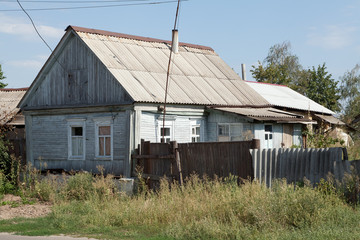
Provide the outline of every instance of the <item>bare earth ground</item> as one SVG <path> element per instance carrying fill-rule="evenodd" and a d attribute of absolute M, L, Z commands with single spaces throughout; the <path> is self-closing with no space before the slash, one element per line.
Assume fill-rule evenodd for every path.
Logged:
<path fill-rule="evenodd" d="M 0 202 L 11 202 L 20 203 L 20 206 L 14 207 L 11 206 L 11 204 L 7 204 L 3 206 L 0 206 L 0 220 L 9 219 L 13 218 L 18 217 L 32 218 L 45 216 L 51 212 L 51 205 L 47 203 L 36 203 L 32 205 L 22 205 L 21 203 L 21 199 L 19 196 L 9 195 L 9 194 L 4 196 L 4 198 L 0 200 Z"/>
<path fill-rule="evenodd" d="M 45 216 L 51 212 L 51 204 L 45 203 L 37 203 L 32 205 L 26 204 L 28 205 L 21 205 L 21 197 L 8 194 L 4 196 L 4 198 L 0 200 L 0 203 L 5 202 L 9 203 L 3 206 L 0 206 L 0 220 L 10 219 L 13 218 L 18 217 L 33 218 Z M 3 240 L 62 240 L 95 240 L 97 239 L 81 238 L 75 238 L 68 236 L 63 235 L 57 236 L 41 236 L 43 237 L 36 236 L 30 237 L 32 236 L 21 236 L 13 235 L 10 233 L 0 233 L 0 239 Z M 10 202 L 20 203 L 20 205 L 16 207 L 11 207 Z"/>

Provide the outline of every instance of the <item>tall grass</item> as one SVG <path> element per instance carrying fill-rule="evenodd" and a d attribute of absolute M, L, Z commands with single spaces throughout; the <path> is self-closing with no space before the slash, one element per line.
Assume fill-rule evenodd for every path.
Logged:
<path fill-rule="evenodd" d="M 140 180 L 136 194 L 129 196 L 118 191 L 111 175 L 106 177 L 102 174 L 95 176 L 89 173 L 79 173 L 71 175 L 41 176 L 39 172 L 29 166 L 20 181 L 19 192 L 25 197 L 36 198 L 40 200 L 52 202 L 54 206 L 51 214 L 48 218 L 50 228 L 69 233 L 99 233 L 104 234 L 104 229 L 110 233 L 106 237 L 112 239 L 111 232 L 123 229 L 133 234 L 140 231 L 148 237 L 155 236 L 166 239 L 332 239 L 329 235 L 344 239 L 354 239 L 354 236 L 360 236 L 360 230 L 358 222 L 360 215 L 358 207 L 360 187 L 360 181 L 357 173 L 348 174 L 341 183 L 330 178 L 326 181 L 322 180 L 316 187 L 311 186 L 305 182 L 304 186 L 294 186 L 281 180 L 274 182 L 271 189 L 257 182 L 246 181 L 239 186 L 236 176 L 223 179 L 201 179 L 195 175 L 188 178 L 183 186 L 179 186 L 176 182 L 171 183 L 165 178 L 160 183 L 160 187 L 156 192 L 148 190 L 144 182 Z M 6 179 L 5 175 L 0 173 L 0 195 L 4 192 Z"/>
<path fill-rule="evenodd" d="M 115 188 L 111 177 L 98 176 L 94 178 L 89 173 L 81 173 L 61 182 L 48 179 L 37 184 L 38 197 L 49 200 L 55 203 L 51 217 L 53 226 L 68 231 L 79 231 L 79 229 L 103 229 L 120 228 L 129 229 L 135 227 L 166 238 L 183 239 L 276 239 L 286 236 L 293 238 L 292 232 L 297 236 L 311 236 L 307 231 L 324 230 L 324 227 L 341 225 L 354 215 L 359 216 L 359 212 L 345 203 L 336 191 L 325 191 L 325 183 L 321 184 L 316 189 L 310 186 L 296 187 L 289 185 L 284 181 L 277 181 L 271 189 L 256 182 L 246 182 L 239 187 L 235 178 L 209 180 L 200 179 L 195 175 L 190 177 L 183 186 L 162 179 L 158 192 L 143 191 L 131 197 L 118 192 Z"/>

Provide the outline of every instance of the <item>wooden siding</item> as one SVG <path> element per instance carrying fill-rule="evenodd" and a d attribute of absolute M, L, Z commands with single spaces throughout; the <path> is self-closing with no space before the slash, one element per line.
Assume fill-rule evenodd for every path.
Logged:
<path fill-rule="evenodd" d="M 273 124 L 273 148 L 281 148 L 282 146 L 281 144 L 283 140 L 283 134 L 282 136 L 283 128 L 282 124 Z"/>
<path fill-rule="evenodd" d="M 49 71 L 40 76 L 41 83 L 34 91 L 27 102 L 26 108 L 53 107 L 74 106 L 78 106 L 94 104 L 96 105 L 117 104 L 131 103 L 132 99 L 126 92 L 120 84 L 112 75 L 98 58 L 88 48 L 78 37 L 71 37 L 55 63 L 51 66 Z"/>
<path fill-rule="evenodd" d="M 291 124 L 283 124 L 283 139 L 284 147 L 287 148 L 291 147 L 293 144 L 293 125 Z"/>
<path fill-rule="evenodd" d="M 156 114 L 150 113 L 144 113 L 144 111 L 141 115 L 140 133 L 140 137 L 141 139 L 145 139 L 145 141 L 156 142 L 157 142 L 157 136 L 156 132 L 157 128 Z"/>
<path fill-rule="evenodd" d="M 32 126 L 26 130 L 30 129 L 31 141 L 32 154 L 31 161 L 35 167 L 42 169 L 84 170 L 89 171 L 96 172 L 97 166 L 101 165 L 105 168 L 105 172 L 120 175 L 124 174 L 125 168 L 129 164 L 126 162 L 129 158 L 128 154 L 129 143 L 127 135 L 127 114 L 124 112 L 114 112 L 110 113 L 73 114 L 63 115 L 51 115 L 29 116 L 32 120 Z M 97 160 L 95 157 L 95 120 L 104 117 L 112 117 L 113 121 L 113 160 Z M 68 119 L 85 119 L 85 145 L 86 149 L 85 160 L 68 160 Z M 26 122 L 31 124 L 31 121 Z"/>

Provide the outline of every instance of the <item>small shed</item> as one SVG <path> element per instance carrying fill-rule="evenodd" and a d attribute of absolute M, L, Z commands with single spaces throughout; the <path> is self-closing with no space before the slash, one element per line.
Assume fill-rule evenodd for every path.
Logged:
<path fill-rule="evenodd" d="M 25 140 L 25 119 L 21 111 L 17 106 L 20 101 L 26 92 L 28 88 L 6 88 L 4 89 L 0 89 L 0 133 L 6 140 L 10 142 L 9 150 L 11 154 L 18 158 L 21 158 L 22 163 L 24 164 L 26 159 Z"/>

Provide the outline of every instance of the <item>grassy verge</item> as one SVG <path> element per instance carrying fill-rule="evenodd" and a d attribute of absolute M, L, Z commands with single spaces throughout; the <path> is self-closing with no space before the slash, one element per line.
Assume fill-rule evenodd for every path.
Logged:
<path fill-rule="evenodd" d="M 354 205 L 349 205 L 343 200 L 342 195 L 328 182 L 322 182 L 316 189 L 308 186 L 300 187 L 295 187 L 279 180 L 271 190 L 255 182 L 247 182 L 239 187 L 235 178 L 231 178 L 219 180 L 201 180 L 195 176 L 191 177 L 183 187 L 163 181 L 158 192 L 142 191 L 131 197 L 117 192 L 110 177 L 106 178 L 102 176 L 94 178 L 89 174 L 80 173 L 66 180 L 60 181 L 49 178 L 34 182 L 33 190 L 25 193 L 43 200 L 50 201 L 54 204 L 52 213 L 44 218 L 27 220 L 23 219 L 16 219 L 5 221 L 0 221 L 0 231 L 14 232 L 29 235 L 71 234 L 106 239 L 308 239 L 356 239 L 360 237 L 359 209 Z"/>

